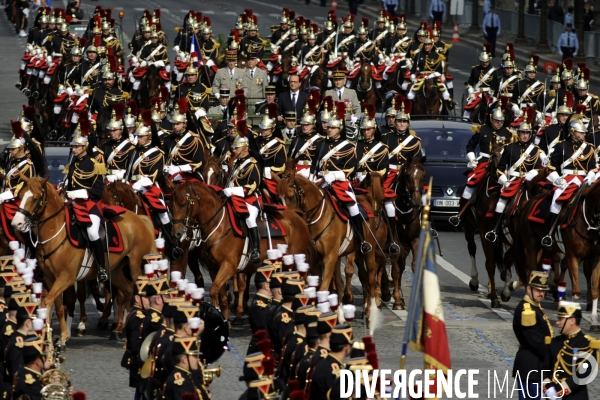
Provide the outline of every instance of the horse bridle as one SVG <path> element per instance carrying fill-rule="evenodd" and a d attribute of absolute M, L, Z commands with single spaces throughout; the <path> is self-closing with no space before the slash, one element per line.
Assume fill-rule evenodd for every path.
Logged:
<path fill-rule="evenodd" d="M 430 107 L 430 105 L 428 101 L 428 97 L 426 91 L 425 92 L 426 86 L 426 82 L 423 82 L 422 89 L 425 106 L 427 109 L 427 115 L 433 114 L 433 112 L 435 108 L 435 103 L 434 105 Z M 433 84 L 432 85 L 432 92 L 434 87 L 435 89 L 435 81 L 434 83 L 432 79 Z"/>
<path fill-rule="evenodd" d="M 301 209 L 305 216 L 307 223 L 311 224 L 311 220 L 314 215 L 322 205 L 325 200 L 325 195 L 323 194 L 320 202 L 318 202 L 316 206 L 308 210 L 304 210 L 304 208 L 306 201 L 305 191 L 299 186 L 294 178 L 291 185 L 287 185 L 294 190 L 294 196 L 292 196 L 292 199 L 297 198 L 298 207 Z M 287 179 L 291 178 L 291 174 L 282 174 L 281 177 Z"/>
<path fill-rule="evenodd" d="M 37 199 L 34 207 L 31 212 L 24 209 L 20 207 L 17 208 L 17 212 L 19 212 L 25 216 L 26 222 L 30 228 L 35 227 L 53 218 L 57 215 L 64 209 L 64 205 L 56 212 L 50 216 L 42 220 L 38 220 L 38 216 L 37 215 L 40 210 L 45 208 L 48 204 L 47 199 L 46 188 L 42 186 L 40 195 Z"/>
<path fill-rule="evenodd" d="M 409 207 L 406 211 L 396 206 L 396 208 L 399 212 L 403 214 L 407 214 L 414 210 L 415 207 L 411 199 L 413 193 L 419 193 L 423 195 L 424 191 L 423 187 L 415 187 L 409 188 L 406 184 L 402 184 L 400 179 L 402 175 L 405 175 L 405 172 L 401 172 L 403 173 L 398 174 L 396 179 L 398 183 L 397 188 L 402 192 L 398 193 L 401 204 Z M 406 181 L 405 179 L 401 181 Z"/>

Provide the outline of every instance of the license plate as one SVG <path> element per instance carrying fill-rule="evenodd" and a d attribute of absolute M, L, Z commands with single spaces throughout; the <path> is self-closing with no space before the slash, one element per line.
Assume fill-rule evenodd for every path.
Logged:
<path fill-rule="evenodd" d="M 459 200 L 435 200 L 435 206 L 440 207 L 458 207 L 459 205 Z"/>

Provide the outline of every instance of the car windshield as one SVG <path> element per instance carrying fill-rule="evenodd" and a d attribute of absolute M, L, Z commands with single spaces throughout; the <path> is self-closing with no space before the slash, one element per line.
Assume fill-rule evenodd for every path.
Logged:
<path fill-rule="evenodd" d="M 430 128 L 417 129 L 417 134 L 421 139 L 422 146 L 427 157 L 427 161 L 453 161 L 464 162 L 466 154 L 466 146 L 472 135 L 471 129 Z"/>
<path fill-rule="evenodd" d="M 46 160 L 48 168 L 49 182 L 55 184 L 62 182 L 63 178 L 64 178 L 63 171 L 68 163 L 69 153 L 69 148 L 46 148 Z"/>

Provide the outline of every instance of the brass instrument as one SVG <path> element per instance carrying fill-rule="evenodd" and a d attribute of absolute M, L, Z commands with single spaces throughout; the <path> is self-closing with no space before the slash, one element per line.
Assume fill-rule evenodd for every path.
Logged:
<path fill-rule="evenodd" d="M 140 348 L 140 358 L 142 361 L 146 361 L 148 359 L 150 350 L 150 346 L 154 337 L 156 334 L 156 332 L 151 332 L 145 339 L 142 344 Z"/>
<path fill-rule="evenodd" d="M 43 388 L 41 391 L 42 399 L 47 400 L 71 400 L 71 395 L 69 389 L 71 385 L 69 376 L 65 372 L 60 369 L 60 365 L 66 361 L 65 357 L 60 355 L 62 347 L 59 338 L 55 344 L 53 340 L 52 328 L 47 323 L 42 332 L 42 337 L 44 344 L 44 353 L 46 360 L 54 365 L 55 367 L 43 373 L 40 379 Z"/>
<path fill-rule="evenodd" d="M 203 370 L 203 377 L 204 385 L 208 386 L 212 383 L 215 377 L 220 377 L 222 372 L 222 369 L 220 365 L 217 366 L 213 368 Z"/>

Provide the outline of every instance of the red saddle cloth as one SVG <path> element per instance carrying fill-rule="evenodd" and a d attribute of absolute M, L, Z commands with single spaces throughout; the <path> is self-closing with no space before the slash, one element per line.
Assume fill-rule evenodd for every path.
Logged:
<path fill-rule="evenodd" d="M 161 198 L 162 192 L 160 188 L 154 185 L 149 189 L 149 190 L 142 194 L 143 199 L 144 199 L 146 204 L 153 210 L 159 212 L 167 212 L 167 207 L 161 202 Z"/>
<path fill-rule="evenodd" d="M 328 196 L 329 196 L 335 210 L 338 215 L 344 222 L 348 222 L 349 216 L 348 211 L 344 208 L 340 206 L 339 201 L 334 194 L 331 193 L 331 191 L 327 191 Z M 375 216 L 369 207 L 365 207 L 358 199 L 357 204 L 359 208 L 360 213 L 361 213 L 365 220 L 370 218 L 374 218 Z M 360 188 L 359 192 L 355 192 L 358 194 L 364 194 L 360 192 Z"/>
<path fill-rule="evenodd" d="M 484 162 L 480 162 L 475 169 L 471 171 L 467 171 L 468 177 L 466 184 L 467 186 L 472 187 L 476 186 L 486 175 L 487 171 L 487 167 L 489 164 L 489 160 Z"/>
<path fill-rule="evenodd" d="M 90 200 L 78 200 L 70 203 L 65 209 L 67 234 L 71 244 L 78 248 L 85 248 L 87 245 L 83 232 L 86 227 L 91 224 L 90 213 L 96 206 L 106 221 L 106 226 L 105 239 L 108 243 L 109 251 L 117 253 L 124 251 L 123 241 L 120 229 L 117 223 L 113 218 L 126 212 L 128 210 L 119 206 L 109 206 L 102 204 L 102 202 L 95 203 Z M 102 229 L 105 224 L 101 224 Z"/>
<path fill-rule="evenodd" d="M 18 240 L 14 229 L 11 224 L 14 217 L 20 204 L 20 199 L 16 199 L 15 201 L 10 201 L 3 203 L 0 207 L 0 217 L 2 225 L 2 228 L 6 236 L 9 241 L 14 241 Z"/>

